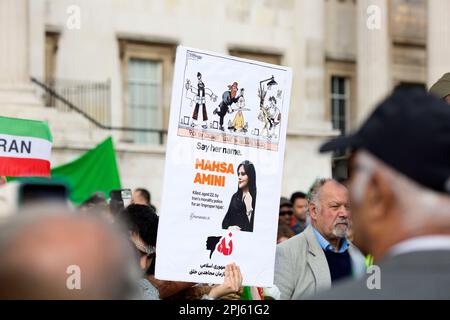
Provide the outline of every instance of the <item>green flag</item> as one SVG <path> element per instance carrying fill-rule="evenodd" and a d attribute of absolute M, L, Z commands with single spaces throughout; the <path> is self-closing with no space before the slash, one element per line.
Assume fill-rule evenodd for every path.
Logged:
<path fill-rule="evenodd" d="M 52 169 L 51 174 L 52 178 L 60 179 L 64 179 L 69 185 L 71 192 L 70 198 L 75 204 L 79 205 L 95 192 L 101 191 L 108 197 L 111 190 L 121 188 L 121 184 L 112 139 L 113 138 L 109 137 L 93 149 L 87 152 L 79 158 L 71 162 Z"/>

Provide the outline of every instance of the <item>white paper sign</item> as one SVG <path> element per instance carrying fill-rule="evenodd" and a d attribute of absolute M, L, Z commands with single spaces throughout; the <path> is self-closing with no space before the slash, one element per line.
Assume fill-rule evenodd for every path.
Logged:
<path fill-rule="evenodd" d="M 243 274 L 244 284 L 265 287 L 273 285 L 275 252 L 280 193 L 292 77 L 292 73 L 289 68 L 178 46 L 176 60 L 165 167 L 165 174 L 156 253 L 156 278 L 165 280 L 186 281 L 201 283 L 222 283 L 226 264 L 233 262 L 239 265 Z"/>

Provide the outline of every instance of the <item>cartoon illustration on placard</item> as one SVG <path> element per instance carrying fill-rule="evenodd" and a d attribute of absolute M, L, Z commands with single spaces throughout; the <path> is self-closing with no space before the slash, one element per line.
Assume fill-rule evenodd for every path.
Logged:
<path fill-rule="evenodd" d="M 179 46 L 176 55 L 167 139 L 162 199 L 157 242 L 158 259 L 155 264 L 155 276 L 162 280 L 217 284 L 223 284 L 226 266 L 233 262 L 238 265 L 248 286 L 261 287 L 273 287 L 275 264 L 277 224 L 286 146 L 286 136 L 292 80 L 292 70 L 286 67 L 203 50 Z"/>
<path fill-rule="evenodd" d="M 202 107 L 202 115 L 203 123 L 202 128 L 207 130 L 207 122 L 208 118 L 206 104 L 206 97 L 204 96 L 209 96 L 214 103 L 217 99 L 217 96 L 208 88 L 207 88 L 202 80 L 202 74 L 199 72 L 197 72 L 197 78 L 198 82 L 196 90 L 188 78 L 186 82 L 186 97 L 191 100 L 191 106 L 195 101 L 195 107 L 193 112 L 191 126 L 194 127 L 198 125 L 197 121 L 198 117 L 199 108 Z M 190 98 L 188 95 L 189 92 L 196 95 L 194 98 Z"/>
<path fill-rule="evenodd" d="M 261 107 L 261 111 L 260 113 L 259 120 L 265 123 L 261 131 L 261 135 L 268 139 L 277 138 L 276 131 L 276 127 L 280 124 L 281 120 L 281 115 L 280 111 L 277 107 L 277 101 L 275 97 L 272 96 L 268 99 L 269 105 L 265 105 Z"/>
<path fill-rule="evenodd" d="M 239 83 L 235 82 L 231 85 L 228 85 L 228 90 L 224 92 L 222 96 L 222 100 L 217 109 L 215 109 L 213 113 L 218 115 L 220 119 L 219 124 L 219 129 L 223 131 L 224 131 L 223 122 L 224 124 L 224 118 L 227 113 L 231 113 L 232 111 L 231 105 L 239 101 L 240 95 L 237 95 L 238 88 L 238 84 Z"/>
<path fill-rule="evenodd" d="M 260 86 L 258 90 L 258 96 L 260 100 L 260 112 L 258 116 L 258 120 L 264 124 L 262 129 L 260 135 L 268 139 L 277 138 L 278 136 L 276 132 L 277 127 L 281 121 L 281 113 L 277 105 L 277 99 L 273 96 L 271 96 L 267 99 L 266 99 L 268 91 L 272 89 L 272 87 L 278 84 L 273 77 L 260 81 Z M 278 96 L 281 96 L 281 91 L 278 91 Z"/>
<path fill-rule="evenodd" d="M 244 72 L 244 70 L 257 70 L 252 63 L 244 61 L 232 61 L 242 65 L 242 72 L 232 72 L 227 66 L 231 59 L 191 51 L 187 51 L 184 79 L 183 98 L 180 106 L 178 130 L 178 135 L 182 136 L 243 146 L 276 151 L 278 147 L 283 108 L 283 89 L 279 83 L 282 78 L 275 67 L 267 66 L 259 66 L 260 70 L 254 73 Z M 213 70 L 205 67 L 211 63 L 215 66 Z M 197 76 L 197 85 L 193 84 L 192 79 Z M 221 99 L 215 94 L 222 92 Z M 261 74 L 266 76 L 261 78 Z"/>
<path fill-rule="evenodd" d="M 245 122 L 243 111 L 250 111 L 250 109 L 245 107 L 244 88 L 241 88 L 239 98 L 237 102 L 237 108 L 233 109 L 232 108 L 232 113 L 236 112 L 235 116 L 232 122 L 231 123 L 231 119 L 229 122 L 228 129 L 233 132 L 241 132 L 245 134 L 247 132 L 248 126 L 248 122 Z"/>

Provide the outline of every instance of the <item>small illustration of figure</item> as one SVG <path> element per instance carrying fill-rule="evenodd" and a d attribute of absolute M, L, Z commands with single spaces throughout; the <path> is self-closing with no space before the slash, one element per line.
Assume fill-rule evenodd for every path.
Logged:
<path fill-rule="evenodd" d="M 262 121 L 264 124 L 264 125 L 261 131 L 261 136 L 268 137 L 269 137 L 270 133 L 269 132 L 270 124 L 270 120 L 269 107 L 267 106 L 264 106 L 260 107 L 260 113 L 258 117 L 258 120 Z"/>
<path fill-rule="evenodd" d="M 245 107 L 244 89 L 242 87 L 240 91 L 240 96 L 237 103 L 237 109 L 233 109 L 232 112 L 237 111 L 237 112 L 234 118 L 233 122 L 231 122 L 228 128 L 229 129 L 236 132 L 241 132 L 241 131 L 245 133 L 247 130 L 247 128 L 242 111 L 250 111 L 250 109 L 246 108 Z"/>
<path fill-rule="evenodd" d="M 206 100 L 205 96 L 208 95 L 212 101 L 216 102 L 217 97 L 208 87 L 207 89 L 202 79 L 202 75 L 199 71 L 197 74 L 198 83 L 197 86 L 197 92 L 195 92 L 195 88 L 191 85 L 190 80 L 187 80 L 186 86 L 186 90 L 190 90 L 192 93 L 196 94 L 195 99 L 196 104 L 193 113 L 191 126 L 193 127 L 197 126 L 198 114 L 200 106 L 202 107 L 202 111 L 203 123 L 202 128 L 205 129 L 207 128 L 207 122 L 208 118 L 206 106 Z M 194 100 L 191 99 L 191 104 Z"/>
<path fill-rule="evenodd" d="M 279 124 L 281 120 L 281 115 L 276 105 L 277 102 L 275 97 L 271 96 L 268 100 L 269 100 L 269 107 L 265 103 L 267 94 L 270 89 L 274 86 L 278 85 L 273 75 L 271 77 L 260 81 L 260 86 L 258 89 L 258 96 L 260 100 L 260 112 L 258 116 L 258 120 L 263 122 L 264 124 L 260 135 L 270 140 L 273 136 L 272 135 L 272 130 L 275 126 Z M 278 90 L 278 95 L 281 95 L 282 90 Z"/>
<path fill-rule="evenodd" d="M 280 123 L 281 119 L 281 115 L 280 111 L 277 107 L 277 102 L 275 97 L 271 96 L 268 100 L 269 102 L 269 106 L 261 106 L 261 111 L 258 118 L 260 121 L 264 122 L 264 126 L 261 131 L 261 135 L 266 137 L 270 139 L 274 137 L 276 138 L 275 130 L 276 126 Z"/>
<path fill-rule="evenodd" d="M 275 97 L 271 96 L 269 99 L 270 107 L 269 105 L 270 124 L 270 128 L 271 136 L 276 138 L 275 130 L 277 126 L 281 121 L 281 114 L 279 109 L 277 106 L 277 101 Z"/>
<path fill-rule="evenodd" d="M 213 114 L 215 114 L 219 115 L 220 119 L 219 123 L 220 125 L 219 129 L 223 131 L 224 131 L 223 122 L 224 122 L 224 118 L 226 114 L 232 112 L 232 110 L 230 107 L 232 104 L 238 102 L 240 95 L 237 95 L 238 88 L 238 84 L 239 83 L 235 82 L 231 85 L 228 85 L 229 90 L 224 92 L 222 96 L 222 100 L 218 107 L 213 111 Z"/>

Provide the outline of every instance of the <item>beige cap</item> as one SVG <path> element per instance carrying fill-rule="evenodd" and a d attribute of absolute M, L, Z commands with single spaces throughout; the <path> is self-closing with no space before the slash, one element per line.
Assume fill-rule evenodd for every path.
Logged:
<path fill-rule="evenodd" d="M 446 73 L 430 88 L 429 93 L 438 97 L 439 98 L 444 98 L 449 95 L 450 95 L 450 73 Z"/>

